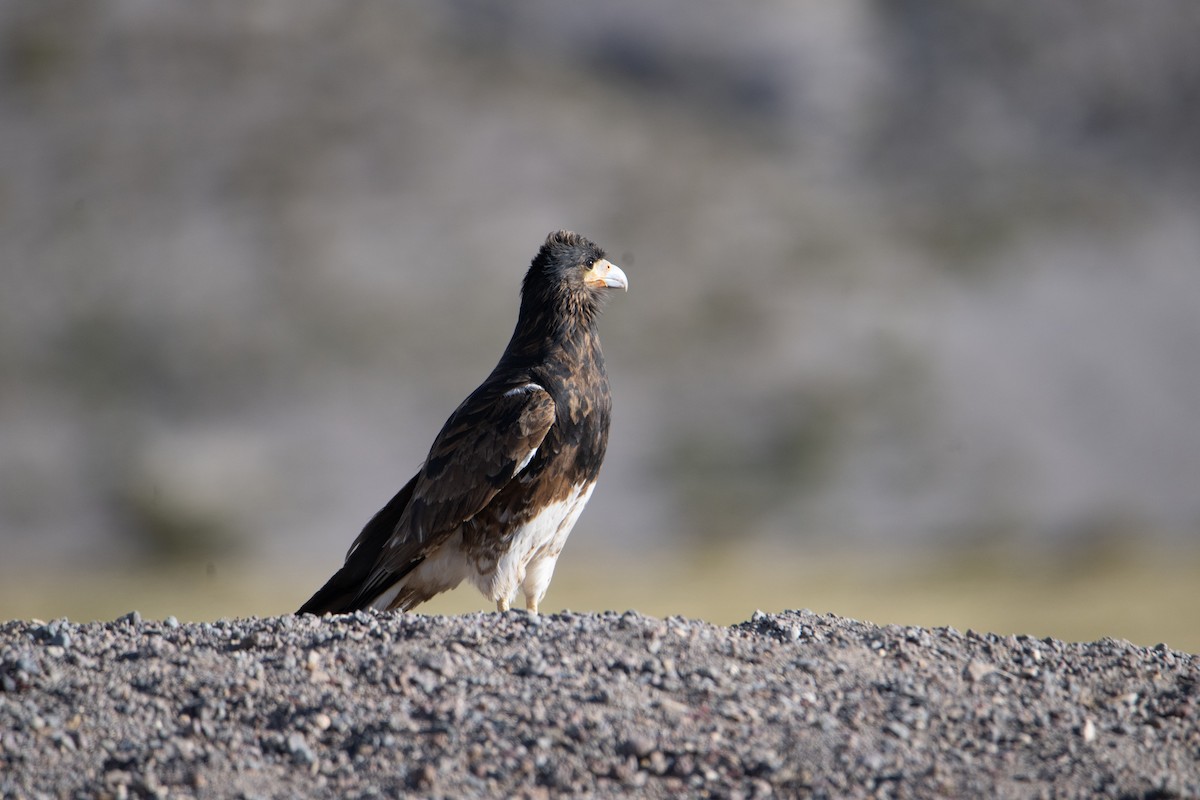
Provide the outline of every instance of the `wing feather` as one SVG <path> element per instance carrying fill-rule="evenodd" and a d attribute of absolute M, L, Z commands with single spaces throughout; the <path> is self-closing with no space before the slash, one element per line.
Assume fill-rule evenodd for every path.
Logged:
<path fill-rule="evenodd" d="M 368 602 L 420 562 L 468 520 L 483 510 L 496 494 L 530 462 L 554 423 L 556 410 L 550 394 L 537 384 L 525 384 L 522 391 L 500 391 L 505 387 L 491 388 L 485 384 L 465 401 L 447 421 L 436 438 L 423 467 L 414 479 L 411 497 L 382 550 L 359 596 Z"/>

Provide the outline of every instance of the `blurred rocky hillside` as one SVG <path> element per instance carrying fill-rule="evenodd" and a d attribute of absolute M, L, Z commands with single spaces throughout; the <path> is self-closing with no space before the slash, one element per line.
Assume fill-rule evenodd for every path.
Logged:
<path fill-rule="evenodd" d="M 612 302 L 601 324 L 616 400 L 613 440 L 601 484 L 572 541 L 580 546 L 764 537 L 809 543 L 1082 542 L 1129 534 L 1196 540 L 1200 524 L 1200 6 L 1190 0 L 775 2 L 419 2 L 272 0 L 173 3 L 28 0 L 0 5 L 0 533 L 8 564 L 216 553 L 231 547 L 276 561 L 336 562 L 359 527 L 410 475 L 446 415 L 491 367 L 512 330 L 520 275 L 547 231 L 566 226 L 597 239 L 629 273 L 632 291 Z"/>

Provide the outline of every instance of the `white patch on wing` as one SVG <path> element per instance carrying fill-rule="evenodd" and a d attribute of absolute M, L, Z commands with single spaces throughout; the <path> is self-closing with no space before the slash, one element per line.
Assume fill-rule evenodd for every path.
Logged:
<path fill-rule="evenodd" d="M 528 393 L 536 391 L 544 391 L 544 389 L 541 385 L 531 382 L 504 392 L 503 397 L 510 397 L 525 393 Z"/>
<path fill-rule="evenodd" d="M 544 387 L 534 382 L 530 382 L 504 392 L 503 397 L 511 397 L 527 393 L 531 393 L 537 391 L 544 391 Z M 515 476 L 519 473 L 527 466 L 537 453 L 537 448 L 535 447 L 516 465 L 512 475 Z"/>
<path fill-rule="evenodd" d="M 534 447 L 528 454 L 514 469 L 514 475 L 521 472 L 529 463 L 531 461 L 538 451 L 538 447 Z"/>
<path fill-rule="evenodd" d="M 519 587 L 525 596 L 540 603 L 549 585 L 557 559 L 571 530 L 588 502 L 595 485 L 595 481 L 574 487 L 567 497 L 546 507 L 534 517 L 515 531 L 510 546 L 497 564 L 495 571 L 487 575 L 473 575 L 472 579 L 482 593 L 494 602 L 503 599 L 512 599 Z"/>

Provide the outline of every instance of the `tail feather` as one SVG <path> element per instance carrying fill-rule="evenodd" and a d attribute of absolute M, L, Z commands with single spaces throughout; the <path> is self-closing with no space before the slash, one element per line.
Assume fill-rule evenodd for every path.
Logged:
<path fill-rule="evenodd" d="M 378 580 L 369 582 L 384 548 L 396 531 L 401 517 L 411 498 L 416 480 L 415 476 L 368 522 L 348 552 L 344 565 L 306 602 L 298 609 L 297 614 L 340 614 L 368 608 L 375 598 L 403 576 L 397 575 L 381 584 Z"/>

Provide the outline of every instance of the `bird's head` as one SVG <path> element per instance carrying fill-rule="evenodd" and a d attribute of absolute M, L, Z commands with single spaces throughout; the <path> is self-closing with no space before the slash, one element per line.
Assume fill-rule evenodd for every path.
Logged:
<path fill-rule="evenodd" d="M 550 234 L 535 257 L 525 278 L 522 293 L 522 308 L 531 311 L 553 311 L 590 319 L 598 312 L 601 302 L 610 289 L 628 289 L 628 280 L 624 272 L 606 258 L 604 251 L 588 239 L 569 231 L 560 231 Z"/>

